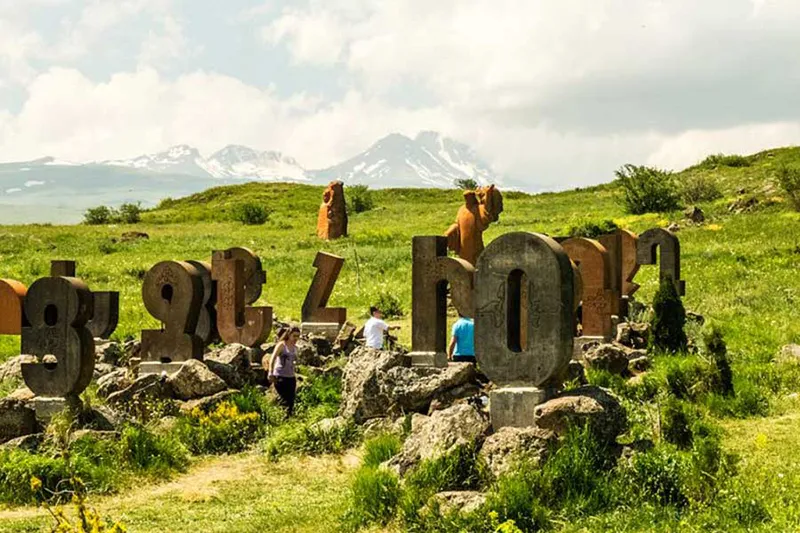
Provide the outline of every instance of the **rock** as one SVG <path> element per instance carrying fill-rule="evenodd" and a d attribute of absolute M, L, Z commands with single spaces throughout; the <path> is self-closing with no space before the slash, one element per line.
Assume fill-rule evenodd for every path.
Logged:
<path fill-rule="evenodd" d="M 704 316 L 699 313 L 690 310 L 686 310 L 686 316 L 687 320 L 695 322 L 699 325 L 703 325 L 705 322 Z"/>
<path fill-rule="evenodd" d="M 504 427 L 487 437 L 480 451 L 479 455 L 485 462 L 492 474 L 497 478 L 511 470 L 521 461 L 529 461 L 537 465 L 546 457 L 551 445 L 558 441 L 554 432 L 535 427 L 520 428 L 516 427 Z"/>
<path fill-rule="evenodd" d="M 240 389 L 245 385 L 246 381 L 244 377 L 232 365 L 219 362 L 213 359 L 207 358 L 204 362 L 208 369 L 224 381 L 227 387 L 234 389 Z"/>
<path fill-rule="evenodd" d="M 123 364 L 132 359 L 140 357 L 141 349 L 141 345 L 140 341 L 136 340 L 126 341 L 123 347 L 124 358 L 119 362 Z"/>
<path fill-rule="evenodd" d="M 319 433 L 329 433 L 344 430 L 352 421 L 342 417 L 336 417 L 334 418 L 329 418 L 323 419 L 313 424 L 309 428 L 309 430 Z"/>
<path fill-rule="evenodd" d="M 196 408 L 203 412 L 208 412 L 214 409 L 219 404 L 228 399 L 239 391 L 233 390 L 225 390 L 212 395 L 197 399 L 181 402 L 179 408 L 182 413 L 187 414 L 191 412 Z"/>
<path fill-rule="evenodd" d="M 342 382 L 342 403 L 340 409 L 340 415 L 349 418 L 353 418 L 358 424 L 370 418 L 383 417 L 387 415 L 388 408 L 393 402 L 382 386 L 387 371 L 403 364 L 403 354 L 399 352 L 389 352 L 364 347 L 360 347 L 353 351 L 343 373 Z"/>
<path fill-rule="evenodd" d="M 440 392 L 435 393 L 433 398 L 430 403 L 428 410 L 428 415 L 434 411 L 446 409 L 457 402 L 474 398 L 483 392 L 481 386 L 475 383 L 466 383 L 452 388 L 448 388 Z"/>
<path fill-rule="evenodd" d="M 630 348 L 639 349 L 646 348 L 648 344 L 650 335 L 650 324 L 646 323 L 638 323 L 624 322 L 617 325 L 617 331 L 615 339 L 617 343 Z"/>
<path fill-rule="evenodd" d="M 565 381 L 570 382 L 576 382 L 583 385 L 588 383 L 585 373 L 585 368 L 579 361 L 571 360 L 568 365 Z"/>
<path fill-rule="evenodd" d="M 36 452 L 44 440 L 44 433 L 34 433 L 12 439 L 0 445 L 0 450 L 18 450 L 32 452 Z"/>
<path fill-rule="evenodd" d="M 330 356 L 333 352 L 333 343 L 329 339 L 322 335 L 314 334 L 308 336 L 308 340 L 312 345 L 319 356 L 322 357 Z"/>
<path fill-rule="evenodd" d="M 621 447 L 619 461 L 630 463 L 633 458 L 637 455 L 652 450 L 655 446 L 653 440 L 641 439 Z"/>
<path fill-rule="evenodd" d="M 391 417 L 383 417 L 381 418 L 374 418 L 367 421 L 363 426 L 364 438 L 369 439 L 384 434 L 391 434 L 399 436 L 403 434 L 403 426 L 405 421 L 405 417 L 400 417 L 396 419 L 392 419 Z"/>
<path fill-rule="evenodd" d="M 83 438 L 86 438 L 94 440 L 117 440 L 120 434 L 115 431 L 108 431 L 89 429 L 80 429 L 71 433 L 69 437 L 69 443 L 71 444 Z"/>
<path fill-rule="evenodd" d="M 96 381 L 98 386 L 97 393 L 100 398 L 107 398 L 114 393 L 122 390 L 131 385 L 130 378 L 126 369 L 122 368 L 114 371 L 103 376 Z"/>
<path fill-rule="evenodd" d="M 84 410 L 80 415 L 80 422 L 84 429 L 90 429 L 102 431 L 112 431 L 119 427 L 124 420 L 124 416 L 107 406 L 95 406 L 88 410 Z"/>
<path fill-rule="evenodd" d="M 110 394 L 107 399 L 107 404 L 111 406 L 124 405 L 134 402 L 140 402 L 144 400 L 171 399 L 171 389 L 166 382 L 158 374 L 150 374 L 138 378 L 126 388 Z"/>
<path fill-rule="evenodd" d="M 455 512 L 467 514 L 477 511 L 482 506 L 486 503 L 487 498 L 486 494 L 476 491 L 448 491 L 438 493 L 433 496 L 431 501 L 438 509 L 441 515 L 447 515 Z"/>
<path fill-rule="evenodd" d="M 94 379 L 99 379 L 104 376 L 114 372 L 118 370 L 118 368 L 110 364 L 106 363 L 95 363 L 95 366 L 93 376 Z"/>
<path fill-rule="evenodd" d="M 146 240 L 149 239 L 149 235 L 147 233 L 136 231 L 130 231 L 122 233 L 121 238 L 121 242 L 127 242 L 134 241 L 142 239 Z"/>
<path fill-rule="evenodd" d="M 734 214 L 741 214 L 751 212 L 755 210 L 758 207 L 759 201 L 755 196 L 743 196 L 736 199 L 728 205 L 728 211 Z M 744 192 L 739 194 L 745 194 Z"/>
<path fill-rule="evenodd" d="M 488 418 L 471 404 L 457 404 L 447 409 L 435 412 L 430 416 L 416 414 L 412 417 L 411 432 L 404 444 L 401 453 L 390 461 L 390 465 L 398 470 L 401 475 L 421 461 L 427 459 L 434 459 L 445 455 L 453 451 L 460 446 L 475 446 L 480 444 L 490 426 Z"/>
<path fill-rule="evenodd" d="M 184 401 L 207 396 L 210 396 L 226 389 L 226 384 L 220 377 L 215 374 L 204 364 L 200 361 L 193 359 L 183 363 L 178 371 L 168 376 L 166 382 L 171 387 L 174 397 Z"/>
<path fill-rule="evenodd" d="M 613 344 L 602 344 L 588 351 L 584 355 L 584 359 L 589 368 L 599 370 L 603 370 L 617 375 L 621 375 L 627 372 L 628 366 L 628 358 L 625 350 Z"/>
<path fill-rule="evenodd" d="M 652 363 L 649 357 L 645 355 L 646 356 L 637 357 L 629 360 L 628 368 L 631 373 L 640 373 L 651 369 Z"/>
<path fill-rule="evenodd" d="M 445 368 L 421 367 L 396 367 L 389 369 L 386 373 L 383 386 L 386 390 L 386 395 L 394 400 L 393 408 L 403 412 L 427 412 L 431 403 L 435 399 L 444 399 L 448 393 L 452 392 L 450 403 L 459 396 L 455 389 L 461 390 L 462 397 L 470 396 L 479 391 L 479 387 L 461 389 L 464 386 L 475 382 L 477 373 L 474 365 L 469 363 L 452 363 Z"/>
<path fill-rule="evenodd" d="M 299 339 L 296 345 L 297 364 L 316 367 L 324 365 L 324 361 L 317 352 L 313 344 L 305 339 Z"/>
<path fill-rule="evenodd" d="M 705 221 L 704 213 L 700 207 L 693 206 L 684 211 L 684 215 L 687 219 L 696 224 L 699 224 Z"/>
<path fill-rule="evenodd" d="M 121 365 L 125 359 L 125 352 L 123 347 L 120 343 L 111 341 L 102 341 L 95 346 L 95 354 L 96 362 L 106 364 L 117 366 L 121 366 Z"/>
<path fill-rule="evenodd" d="M 800 364 L 800 345 L 794 344 L 790 344 L 782 347 L 777 357 L 776 358 L 776 362 L 781 363 Z"/>
<path fill-rule="evenodd" d="M 680 231 L 681 228 L 679 224 L 675 222 L 671 222 L 667 228 L 667 230 L 674 233 Z"/>
<path fill-rule="evenodd" d="M 0 444 L 10 440 L 37 432 L 38 427 L 34 410 L 26 406 L 25 402 L 20 400 L 4 398 L 0 400 Z"/>
<path fill-rule="evenodd" d="M 21 369 L 22 362 L 36 362 L 36 357 L 31 355 L 24 355 L 19 355 L 8 360 L 0 366 L 0 382 L 9 379 L 15 379 L 22 381 L 23 379 Z"/>
<path fill-rule="evenodd" d="M 614 395 L 605 389 L 593 386 L 585 386 L 558 394 L 556 397 L 536 407 L 534 420 L 536 425 L 541 428 L 553 431 L 560 436 L 564 435 L 570 426 L 579 427 L 588 424 L 593 433 L 599 438 L 609 443 L 615 442 L 616 438 L 627 430 L 628 424 L 626 412 Z"/>
<path fill-rule="evenodd" d="M 10 399 L 17 400 L 25 402 L 31 401 L 36 395 L 26 386 L 22 386 L 14 391 L 5 398 Z"/>
<path fill-rule="evenodd" d="M 239 344 L 231 344 L 219 349 L 215 350 L 205 355 L 204 359 L 206 362 L 210 360 L 220 363 L 230 365 L 234 370 L 242 375 L 249 374 L 251 362 L 258 359 L 258 354 L 260 350 Z"/>

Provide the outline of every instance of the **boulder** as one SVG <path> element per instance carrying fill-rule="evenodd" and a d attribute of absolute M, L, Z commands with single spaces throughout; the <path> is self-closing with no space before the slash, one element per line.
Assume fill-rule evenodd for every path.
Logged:
<path fill-rule="evenodd" d="M 251 362 L 257 360 L 260 350 L 256 348 L 252 348 L 239 344 L 230 344 L 206 354 L 204 357 L 205 362 L 212 361 L 228 365 L 230 366 L 243 377 L 249 373 Z"/>
<path fill-rule="evenodd" d="M 460 446 L 479 446 L 490 426 L 488 417 L 470 404 L 462 403 L 440 411 L 436 411 L 430 416 L 414 414 L 411 423 L 411 432 L 404 444 L 401 453 L 392 459 L 389 464 L 396 469 L 401 475 L 422 460 L 439 458 L 453 451 Z"/>
<path fill-rule="evenodd" d="M 602 344 L 587 351 L 584 355 L 584 359 L 588 367 L 594 369 L 607 371 L 613 374 L 621 375 L 627 372 L 628 366 L 628 359 L 626 351 L 622 348 L 613 344 Z"/>
<path fill-rule="evenodd" d="M 406 412 L 427 412 L 434 399 L 451 403 L 456 399 L 473 395 L 481 389 L 475 384 L 477 373 L 473 364 L 467 363 L 452 363 L 445 368 L 423 367 L 395 367 L 388 370 L 385 375 L 385 379 L 382 385 L 385 389 L 385 395 L 394 400 L 393 409 L 399 414 Z"/>
<path fill-rule="evenodd" d="M 122 424 L 124 420 L 124 416 L 111 408 L 107 406 L 95 406 L 80 413 L 79 420 L 84 429 L 89 429 L 101 431 L 113 431 Z"/>
<path fill-rule="evenodd" d="M 339 414 L 344 417 L 353 418 L 358 424 L 370 418 L 382 417 L 386 416 L 393 401 L 387 394 L 382 384 L 385 380 L 386 372 L 403 364 L 404 355 L 399 352 L 391 352 L 360 347 L 353 351 L 343 372 L 342 381 L 342 401 Z"/>
<path fill-rule="evenodd" d="M 101 377 L 97 381 L 98 388 L 97 391 L 98 396 L 102 398 L 107 398 L 114 393 L 122 390 L 131 385 L 131 380 L 126 369 L 122 368 L 116 370 Z"/>
<path fill-rule="evenodd" d="M 704 213 L 701 208 L 696 206 L 692 206 L 685 210 L 684 213 L 685 218 L 696 224 L 700 224 L 704 222 L 705 218 Z"/>
<path fill-rule="evenodd" d="M 129 404 L 133 402 L 140 402 L 144 400 L 148 400 L 171 399 L 171 389 L 166 382 L 159 374 L 149 374 L 138 378 L 127 387 L 121 390 L 111 393 L 107 399 L 107 404 L 111 406 L 120 406 Z"/>
<path fill-rule="evenodd" d="M 476 511 L 486 503 L 487 498 L 486 494 L 476 491 L 446 491 L 435 494 L 431 500 L 432 504 L 437 507 L 441 515 L 446 515 L 452 513 L 459 513 L 468 514 Z"/>
<path fill-rule="evenodd" d="M 325 434 L 344 430 L 348 425 L 352 423 L 350 420 L 342 417 L 336 417 L 332 418 L 327 418 L 320 420 L 309 427 L 309 430 L 318 433 Z"/>
<path fill-rule="evenodd" d="M 9 379 L 16 379 L 20 381 L 23 381 L 21 366 L 23 362 L 36 362 L 36 356 L 28 355 L 23 354 L 9 359 L 0 366 L 0 382 Z"/>
<path fill-rule="evenodd" d="M 650 335 L 650 324 L 646 323 L 638 323 L 624 322 L 617 325 L 616 342 L 620 345 L 635 349 L 642 349 L 647 347 Z"/>
<path fill-rule="evenodd" d="M 554 431 L 557 435 L 562 436 L 566 433 L 569 427 L 581 427 L 587 424 L 592 432 L 600 439 L 613 444 L 617 437 L 627 430 L 628 424 L 626 412 L 617 399 L 610 391 L 596 386 L 583 386 L 559 394 L 554 398 L 536 407 L 534 413 L 534 422 L 540 428 Z"/>
<path fill-rule="evenodd" d="M 581 385 L 584 385 L 588 383 L 585 373 L 585 368 L 579 361 L 571 360 L 568 365 L 567 372 L 565 379 L 568 382 L 576 382 Z"/>
<path fill-rule="evenodd" d="M 44 440 L 44 433 L 33 433 L 12 439 L 0 445 L 0 450 L 18 450 L 30 452 L 36 452 Z"/>
<path fill-rule="evenodd" d="M 485 462 L 492 474 L 497 478 L 511 470 L 521 461 L 529 462 L 538 465 L 545 459 L 550 448 L 558 440 L 554 432 L 536 427 L 503 427 L 493 434 L 487 437 L 480 451 L 479 455 Z"/>
<path fill-rule="evenodd" d="M 179 370 L 168 376 L 166 382 L 171 389 L 174 397 L 184 401 L 207 396 L 210 396 L 226 389 L 226 384 L 220 377 L 215 374 L 204 364 L 200 361 L 193 359 L 183 363 Z"/>
<path fill-rule="evenodd" d="M 782 363 L 795 364 L 800 364 L 800 345 L 794 344 L 790 344 L 782 347 L 777 357 L 776 358 L 776 362 Z"/>
<path fill-rule="evenodd" d="M 28 407 L 24 401 L 5 398 L 0 400 L 0 444 L 10 440 L 37 432 L 37 422 L 34 410 Z"/>
<path fill-rule="evenodd" d="M 225 390 L 212 395 L 197 399 L 181 402 L 179 408 L 182 413 L 185 414 L 191 413 L 194 409 L 198 409 L 203 412 L 208 412 L 214 409 L 219 404 L 228 399 L 239 391 L 234 390 Z"/>
<path fill-rule="evenodd" d="M 308 336 L 308 340 L 312 345 L 317 353 L 320 357 L 324 357 L 332 355 L 333 351 L 333 343 L 329 339 L 322 335 L 316 334 L 312 334 Z"/>
<path fill-rule="evenodd" d="M 21 386 L 6 397 L 6 399 L 10 399 L 17 400 L 25 402 L 31 401 L 36 396 L 33 392 L 25 386 Z"/>
<path fill-rule="evenodd" d="M 629 360 L 628 366 L 630 373 L 639 373 L 644 372 L 650 369 L 653 364 L 648 356 L 644 355 L 644 356 L 637 357 Z"/>
<path fill-rule="evenodd" d="M 141 342 L 137 340 L 131 340 L 124 343 L 123 348 L 123 358 L 120 362 L 124 364 L 134 358 L 139 358 L 141 353 Z"/>
<path fill-rule="evenodd" d="M 208 369 L 224 381 L 227 387 L 234 389 L 241 389 L 251 379 L 246 379 L 235 367 L 229 364 L 223 363 L 213 359 L 207 358 L 204 362 Z M 252 374 L 248 365 L 248 370 L 249 378 Z"/>
<path fill-rule="evenodd" d="M 304 339 L 299 339 L 296 345 L 296 350 L 297 363 L 300 365 L 311 366 L 316 367 L 324 365 L 325 361 L 320 355 L 312 343 Z"/>
<path fill-rule="evenodd" d="M 113 365 L 106 363 L 95 363 L 95 367 L 93 373 L 93 378 L 97 380 L 104 376 L 114 372 L 119 369 Z"/>
<path fill-rule="evenodd" d="M 392 419 L 391 417 L 384 417 L 380 418 L 372 418 L 363 425 L 364 438 L 369 439 L 384 434 L 391 434 L 399 436 L 403 434 L 403 426 L 405 421 L 405 417 L 400 417 L 396 419 Z"/>
<path fill-rule="evenodd" d="M 680 231 L 681 227 L 680 226 L 677 222 L 673 222 L 668 225 L 667 230 L 673 233 Z"/>

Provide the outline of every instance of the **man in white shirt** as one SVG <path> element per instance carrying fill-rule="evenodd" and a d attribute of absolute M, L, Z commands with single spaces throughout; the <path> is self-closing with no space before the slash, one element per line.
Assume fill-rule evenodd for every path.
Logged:
<path fill-rule="evenodd" d="M 389 326 L 386 322 L 382 320 L 382 313 L 380 309 L 374 306 L 369 308 L 371 317 L 365 324 L 363 333 L 366 341 L 366 346 L 375 349 L 383 349 L 384 337 L 385 333 L 391 330 L 399 329 L 399 326 Z"/>

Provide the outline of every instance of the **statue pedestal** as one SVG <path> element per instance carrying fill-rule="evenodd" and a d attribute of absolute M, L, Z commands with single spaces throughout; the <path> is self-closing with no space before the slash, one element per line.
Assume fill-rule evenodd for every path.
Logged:
<path fill-rule="evenodd" d="M 410 360 L 412 367 L 427 367 L 446 368 L 448 365 L 448 360 L 446 352 L 412 352 L 407 356 Z"/>
<path fill-rule="evenodd" d="M 184 362 L 175 362 L 165 363 L 145 361 L 139 363 L 138 368 L 138 377 L 154 374 L 160 375 L 164 373 L 168 375 L 175 373 L 181 368 Z"/>
<path fill-rule="evenodd" d="M 66 410 L 68 410 L 76 416 L 79 414 L 82 408 L 82 403 L 79 398 L 75 397 L 70 398 L 56 397 L 34 397 L 33 404 L 36 419 L 40 424 L 45 425 L 49 423 L 52 418 Z"/>
<path fill-rule="evenodd" d="M 529 427 L 534 425 L 534 415 L 536 406 L 550 399 L 555 392 L 551 389 L 545 389 L 522 386 L 518 387 L 504 387 L 491 391 L 489 397 L 491 426 L 496 430 L 504 427 Z"/>
<path fill-rule="evenodd" d="M 592 343 L 604 344 L 610 342 L 610 339 L 600 336 L 583 336 L 579 337 L 574 337 L 572 361 L 583 361 L 586 346 Z"/>
<path fill-rule="evenodd" d="M 302 335 L 318 335 L 323 337 L 330 342 L 334 342 L 337 338 L 342 328 L 341 324 L 335 322 L 331 323 L 317 323 L 303 322 L 300 327 Z"/>

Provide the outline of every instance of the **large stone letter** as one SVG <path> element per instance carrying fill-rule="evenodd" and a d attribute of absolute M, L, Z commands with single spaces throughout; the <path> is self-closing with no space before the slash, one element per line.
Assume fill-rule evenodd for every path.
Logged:
<path fill-rule="evenodd" d="M 24 324 L 23 302 L 27 291 L 26 286 L 16 280 L 0 279 L 0 335 L 20 335 Z"/>
<path fill-rule="evenodd" d="M 580 271 L 583 288 L 581 296 L 583 336 L 610 338 L 612 330 L 612 322 L 611 317 L 616 300 L 615 295 L 611 288 L 611 261 L 607 250 L 597 241 L 576 236 L 561 243 L 564 249 L 572 260 L 577 264 Z"/>
<path fill-rule="evenodd" d="M 37 280 L 30 288 L 25 299 L 25 314 L 31 325 L 22 328 L 21 350 L 23 354 L 35 355 L 39 360 L 34 363 L 23 363 L 21 368 L 24 380 L 29 389 L 39 396 L 75 399 L 91 381 L 95 365 L 93 337 L 85 326 L 92 313 L 93 297 L 85 283 L 76 278 L 50 277 Z"/>
<path fill-rule="evenodd" d="M 625 296 L 632 296 L 640 286 L 632 281 L 640 267 L 637 258 L 638 235 L 626 229 L 618 229 L 613 233 L 599 236 L 598 240 L 607 250 L 611 259 L 612 285 L 612 290 L 621 297 Z M 625 310 L 621 305 L 614 310 L 614 314 L 622 314 Z"/>
<path fill-rule="evenodd" d="M 447 366 L 446 344 L 447 328 L 447 291 L 449 283 L 453 305 L 460 314 L 469 317 L 474 317 L 474 267 L 465 260 L 447 257 L 447 238 L 436 236 L 418 236 L 413 238 L 412 251 L 413 256 L 412 273 L 412 364 L 420 366 Z"/>
<path fill-rule="evenodd" d="M 574 320 L 574 277 L 572 263 L 563 248 L 551 238 L 535 233 L 515 232 L 503 235 L 492 242 L 479 258 L 476 273 L 476 355 L 481 369 L 499 388 L 491 393 L 490 408 L 493 427 L 533 425 L 535 406 L 546 399 L 547 391 L 562 379 L 573 352 Z M 524 304 L 520 301 L 526 283 L 528 299 L 526 324 L 520 321 Z M 527 332 L 527 347 L 522 347 L 523 329 Z"/>
<path fill-rule="evenodd" d="M 253 254 L 247 261 L 235 256 L 234 249 L 223 251 L 214 251 L 212 258 L 212 278 L 216 282 L 217 304 L 217 326 L 221 339 L 228 344 L 237 343 L 253 347 L 263 342 L 267 337 L 272 327 L 273 316 L 272 307 L 251 307 L 247 305 L 256 301 L 251 297 L 257 293 L 252 286 L 253 280 L 264 280 L 265 276 L 258 259 Z M 260 284 L 257 292 L 261 294 Z M 255 268 L 254 257 L 258 264 Z M 249 261 L 250 271 L 246 268 Z"/>
<path fill-rule="evenodd" d="M 203 288 L 203 302 L 195 331 L 195 335 L 201 338 L 205 347 L 218 339 L 218 334 L 216 320 L 216 288 L 212 279 L 212 265 L 203 261 L 187 260 L 186 262 L 193 266 L 197 269 L 201 276 Z"/>
<path fill-rule="evenodd" d="M 119 320 L 119 292 L 92 292 L 94 300 L 93 308 L 95 312 L 86 326 L 94 338 L 98 338 L 107 339 L 116 330 Z M 76 262 L 71 260 L 53 260 L 51 262 L 50 277 L 76 277 Z"/>
<path fill-rule="evenodd" d="M 328 302 L 334 287 L 344 263 L 344 258 L 323 252 L 318 252 L 312 265 L 317 269 L 301 309 L 302 323 L 338 324 L 340 326 L 346 322 L 347 308 L 327 308 Z"/>
<path fill-rule="evenodd" d="M 653 228 L 640 235 L 637 250 L 637 262 L 641 265 L 653 265 L 658 263 L 660 268 L 660 279 L 672 279 L 676 285 L 676 289 L 681 296 L 685 296 L 685 282 L 680 277 L 680 243 L 678 238 L 674 233 L 662 228 Z"/>
<path fill-rule="evenodd" d="M 154 365 L 142 365 L 143 368 L 151 368 L 157 372 L 157 365 L 164 363 L 179 363 L 192 359 L 203 359 L 203 341 L 196 334 L 197 323 L 203 301 L 204 294 L 201 273 L 187 262 L 173 261 L 164 261 L 151 268 L 145 276 L 142 289 L 144 305 L 148 312 L 163 323 L 163 330 L 142 330 L 141 358 L 143 362 L 154 363 Z"/>

